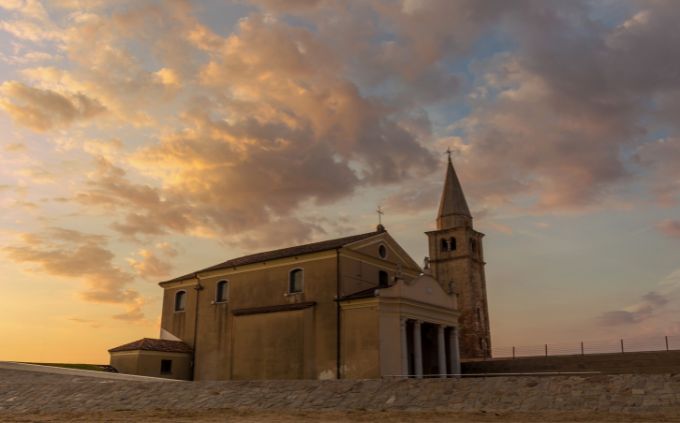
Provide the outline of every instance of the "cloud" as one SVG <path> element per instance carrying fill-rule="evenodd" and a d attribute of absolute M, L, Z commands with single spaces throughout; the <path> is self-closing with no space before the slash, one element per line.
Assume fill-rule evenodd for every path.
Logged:
<path fill-rule="evenodd" d="M 423 183 L 419 181 L 420 183 L 414 185 L 407 184 L 396 192 L 388 196 L 382 203 L 387 211 L 392 211 L 398 213 L 415 213 L 424 210 L 436 210 L 442 189 L 442 181 Z"/>
<path fill-rule="evenodd" d="M 36 21 L 48 21 L 48 16 L 46 11 L 39 0 L 2 0 L 0 3 L 0 8 L 15 12 L 24 17 L 32 19 Z"/>
<path fill-rule="evenodd" d="M 122 141 L 118 139 L 100 140 L 94 139 L 96 140 L 89 140 L 84 142 L 82 147 L 84 151 L 94 156 L 103 158 L 109 161 L 116 159 L 121 153 L 123 149 L 123 145 Z"/>
<path fill-rule="evenodd" d="M 672 137 L 659 139 L 641 146 L 635 154 L 634 158 L 638 164 L 646 168 L 651 173 L 648 182 L 651 190 L 659 204 L 667 206 L 671 206 L 677 204 L 680 199 L 680 167 L 676 164 L 680 162 L 680 137 L 676 136 Z"/>
<path fill-rule="evenodd" d="M 626 185 L 640 175 L 659 200 L 670 205 L 678 196 L 676 117 L 678 84 L 673 36 L 679 12 L 671 1 L 641 2 L 619 10 L 620 22 L 598 18 L 598 5 L 587 2 L 486 1 L 461 0 L 340 2 L 336 1 L 255 2 L 231 29 L 202 21 L 192 2 L 84 2 L 63 0 L 41 8 L 40 3 L 24 1 L 4 2 L 16 25 L 42 25 L 51 35 L 14 35 L 22 43 L 16 56 L 58 51 L 65 63 L 55 62 L 49 66 L 21 65 L 17 79 L 3 84 L 2 106 L 17 123 L 41 131 L 78 132 L 86 122 L 94 132 L 113 132 L 126 142 L 97 140 L 81 143 L 85 152 L 106 161 L 90 173 L 75 197 L 84 208 L 112 207 L 111 227 L 128 238 L 176 233 L 214 237 L 256 245 L 261 237 L 252 231 L 271 229 L 273 222 L 292 222 L 306 237 L 320 235 L 329 225 L 306 220 L 303 207 L 334 204 L 364 188 L 385 191 L 385 206 L 400 213 L 412 213 L 435 205 L 439 190 L 437 151 L 447 144 L 457 148 L 456 165 L 472 204 L 479 209 L 519 208 L 534 213 L 581 211 L 610 206 L 622 195 L 632 195 Z M 670 134 L 662 141 L 649 140 L 657 125 Z M 50 43 L 32 46 L 28 38 Z"/>
<path fill-rule="evenodd" d="M 114 264 L 114 254 L 105 248 L 106 238 L 100 235 L 87 234 L 79 231 L 61 228 L 50 228 L 39 233 L 22 233 L 18 243 L 5 246 L 1 249 L 14 263 L 36 265 L 38 271 L 54 276 L 82 281 L 86 289 L 79 294 L 85 301 L 99 303 L 122 304 L 128 306 L 128 313 L 138 317 L 142 314 L 140 310 L 143 300 L 137 291 L 129 288 L 135 277 Z"/>
<path fill-rule="evenodd" d="M 73 122 L 87 120 L 105 112 L 105 108 L 96 100 L 81 93 L 59 93 L 55 91 L 33 88 L 16 81 L 8 81 L 0 85 L 0 106 L 15 120 L 28 127 L 38 131 L 44 131 L 54 128 L 67 126 Z"/>
<path fill-rule="evenodd" d="M 680 220 L 673 220 L 669 219 L 660 222 L 656 225 L 657 229 L 663 234 L 669 237 L 674 238 L 680 239 Z"/>
<path fill-rule="evenodd" d="M 613 27 L 592 19 L 590 4 L 578 2 L 552 3 L 548 9 L 531 2 L 528 8 L 505 12 L 499 29 L 514 41 L 518 47 L 472 64 L 477 77 L 470 96 L 472 112 L 455 126 L 470 147 L 464 154 L 460 168 L 465 179 L 472 181 L 468 189 L 484 202 L 529 200 L 535 211 L 586 210 L 606 204 L 632 177 L 623 151 L 644 139 L 646 120 L 663 121 L 662 104 L 648 101 L 678 88 L 680 81 L 669 76 L 680 68 L 680 61 L 667 61 L 674 44 L 666 35 L 671 29 L 672 16 L 679 14 L 677 8 L 664 1 L 656 3 L 638 3 L 647 18 Z M 660 166 L 671 166 L 672 160 L 663 157 Z"/>
<path fill-rule="evenodd" d="M 163 198 L 161 190 L 145 184 L 133 183 L 128 179 L 124 170 L 114 165 L 104 158 L 100 157 L 96 160 L 97 166 L 89 177 L 86 187 L 80 192 L 75 195 L 75 200 L 83 205 L 91 207 L 98 207 L 110 210 L 112 208 L 125 210 L 129 211 L 122 222 L 118 221 L 112 224 L 113 228 L 127 237 L 134 238 L 136 234 L 149 235 L 163 235 L 169 230 L 181 233 L 189 233 L 200 228 L 202 224 L 200 220 L 201 216 L 193 216 L 191 207 L 179 198 L 175 201 L 169 201 Z"/>
<path fill-rule="evenodd" d="M 351 195 L 358 186 L 387 184 L 430 173 L 434 162 L 431 155 L 393 113 L 391 107 L 376 98 L 363 96 L 353 83 L 336 75 L 333 68 L 335 61 L 309 31 L 256 16 L 241 21 L 238 31 L 224 41 L 225 48 L 216 52 L 201 73 L 201 84 L 212 91 L 231 94 L 196 97 L 183 116 L 185 130 L 161 136 L 158 144 L 139 149 L 128 161 L 137 171 L 161 181 L 161 188 L 147 189 L 124 182 L 122 174 L 104 176 L 91 182 L 92 189 L 81 194 L 80 201 L 128 203 L 136 208 L 114 227 L 125 234 L 160 234 L 169 231 L 198 234 L 227 233 L 234 236 L 254 226 L 264 227 L 279 219 L 289 219 L 299 205 L 308 200 L 324 205 Z M 137 200 L 136 190 L 144 191 L 145 204 Z"/>
<path fill-rule="evenodd" d="M 15 153 L 21 153 L 26 152 L 27 148 L 25 144 L 20 142 L 15 142 L 17 143 L 12 143 L 6 144 L 3 148 L 5 151 Z"/>
<path fill-rule="evenodd" d="M 52 23 L 47 12 L 40 1 L 36 0 L 2 0 L 0 3 L 0 8 L 4 9 L 9 12 L 11 12 L 7 18 L 0 21 L 0 28 L 19 39 L 26 40 L 33 42 L 39 42 L 47 40 L 55 40 L 60 38 L 60 34 L 57 28 Z"/>
<path fill-rule="evenodd" d="M 268 223 L 253 230 L 247 231 L 237 236 L 234 243 L 247 250 L 266 249 L 270 249 L 275 246 L 287 246 L 301 244 L 309 241 L 320 234 L 326 234 L 326 230 L 312 219 L 301 219 L 289 217 L 275 220 Z"/>
<path fill-rule="evenodd" d="M 77 317 L 70 317 L 66 319 L 72 322 L 89 326 L 93 328 L 100 328 L 101 324 L 98 322 L 94 320 Z"/>
<path fill-rule="evenodd" d="M 43 62 L 48 62 L 55 61 L 57 57 L 49 53 L 37 51 L 30 51 L 24 54 L 8 56 L 0 53 L 0 59 L 10 64 L 15 65 L 22 65 L 38 63 Z"/>
<path fill-rule="evenodd" d="M 435 1 L 428 2 L 410 1 L 401 3 L 367 2 L 349 7 L 336 2 L 310 2 L 287 7 L 278 3 L 258 2 L 268 12 L 291 14 L 309 21 L 319 32 L 311 41 L 329 46 L 341 56 L 360 58 L 344 62 L 356 82 L 390 88 L 380 94 L 395 107 L 417 114 L 421 105 L 435 105 L 439 101 L 457 98 L 462 76 L 440 66 L 445 62 L 465 61 L 470 49 L 481 37 L 511 39 L 516 48 L 469 63 L 474 76 L 467 101 L 472 111 L 451 128 L 466 140 L 457 165 L 471 195 L 486 206 L 529 204 L 533 212 L 578 211 L 611 205 L 633 176 L 623 151 L 643 138 L 647 118 L 673 125 L 670 100 L 680 84 L 671 76 L 680 64 L 668 61 L 675 44 L 665 34 L 673 32 L 672 19 L 678 12 L 671 2 L 639 3 L 630 18 L 619 25 L 605 24 L 593 18 L 593 4 L 553 2 L 549 8 L 529 0 L 520 7 L 503 2 Z M 384 33 L 376 29 L 375 20 L 389 28 Z M 254 45 L 245 36 L 236 46 Z M 214 63 L 203 75 L 216 75 Z M 400 195 L 407 200 L 416 198 L 411 191 Z M 664 157 L 661 161 L 672 168 L 674 161 Z M 383 38 L 390 41 L 369 43 L 365 40 Z M 659 99 L 653 107 L 645 98 Z M 305 62 L 293 61 L 287 65 L 301 66 Z M 653 70 L 642 63 L 657 63 Z M 347 37 L 336 37 L 341 29 Z"/>
<path fill-rule="evenodd" d="M 680 269 L 676 269 L 661 280 L 658 284 L 656 289 L 641 296 L 636 303 L 622 309 L 603 312 L 597 319 L 599 324 L 605 327 L 616 326 L 636 325 L 637 328 L 658 333 L 659 331 L 672 334 L 677 333 L 678 326 L 677 315 L 677 305 L 680 300 Z"/>
<path fill-rule="evenodd" d="M 127 259 L 128 263 L 140 277 L 149 280 L 159 280 L 168 277 L 174 268 L 173 264 L 169 261 L 159 258 L 154 252 L 147 249 L 142 249 L 137 252 L 137 257 Z M 170 251 L 175 251 L 171 249 Z"/>
<path fill-rule="evenodd" d="M 639 303 L 631 307 L 627 310 L 616 310 L 603 313 L 599 318 L 602 325 L 611 326 L 640 323 L 653 317 L 661 311 L 669 302 L 668 298 L 654 291 L 651 291 L 642 296 Z"/>

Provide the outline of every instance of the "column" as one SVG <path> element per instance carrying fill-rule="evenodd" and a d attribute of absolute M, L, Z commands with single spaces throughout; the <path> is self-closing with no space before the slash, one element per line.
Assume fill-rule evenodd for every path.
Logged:
<path fill-rule="evenodd" d="M 446 359 L 445 336 L 445 327 L 442 325 L 438 325 L 437 330 L 438 339 L 437 343 L 438 349 L 438 369 L 440 378 L 446 378 L 447 371 L 446 366 Z"/>
<path fill-rule="evenodd" d="M 414 361 L 414 365 L 415 375 L 418 379 L 423 377 L 422 345 L 421 336 L 421 321 L 417 320 L 413 323 Z"/>
<path fill-rule="evenodd" d="M 408 362 L 409 364 L 408 349 L 407 322 L 407 318 L 401 318 L 400 325 L 401 347 L 401 364 L 402 370 L 401 374 L 408 377 L 409 373 Z"/>
<path fill-rule="evenodd" d="M 449 369 L 449 373 L 458 375 L 461 373 L 460 362 L 459 348 L 458 341 L 458 329 L 455 327 L 451 327 L 449 332 L 449 336 L 450 356 L 451 369 Z"/>

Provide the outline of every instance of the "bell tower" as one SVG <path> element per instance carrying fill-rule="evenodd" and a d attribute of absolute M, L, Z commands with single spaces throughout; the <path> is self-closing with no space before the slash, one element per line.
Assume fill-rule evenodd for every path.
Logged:
<path fill-rule="evenodd" d="M 473 228 L 473 221 L 460 183 L 453 166 L 449 152 L 444 188 L 441 196 L 435 230 L 426 233 L 429 239 L 429 258 L 432 274 L 446 292 L 457 297 L 458 308 L 460 312 L 459 325 L 459 338 L 461 358 L 487 358 L 491 356 L 490 332 L 489 325 L 482 241 L 484 235 Z"/>

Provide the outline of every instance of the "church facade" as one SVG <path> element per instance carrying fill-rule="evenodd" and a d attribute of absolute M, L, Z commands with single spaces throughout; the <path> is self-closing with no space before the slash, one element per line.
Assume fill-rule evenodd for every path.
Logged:
<path fill-rule="evenodd" d="M 206 380 L 239 379 L 304 379 L 375 378 L 395 376 L 444 377 L 460 373 L 460 352 L 466 357 L 486 357 L 490 348 L 481 241 L 482 235 L 472 229 L 472 219 L 450 158 L 435 231 L 428 232 L 430 257 L 423 270 L 381 225 L 373 232 L 240 257 L 161 283 L 164 291 L 160 339 L 145 339 L 111 349 L 111 365 L 122 372 L 181 379 Z"/>

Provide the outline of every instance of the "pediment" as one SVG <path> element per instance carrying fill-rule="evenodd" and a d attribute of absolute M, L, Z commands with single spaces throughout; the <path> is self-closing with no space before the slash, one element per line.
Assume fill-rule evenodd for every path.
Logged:
<path fill-rule="evenodd" d="M 391 298 L 409 300 L 447 309 L 453 310 L 457 309 L 457 303 L 454 297 L 447 294 L 433 277 L 429 275 L 423 274 L 408 282 L 399 279 L 396 284 L 388 288 L 383 288 L 378 291 L 381 298 Z"/>
<path fill-rule="evenodd" d="M 386 231 L 371 238 L 345 245 L 343 249 L 379 260 L 383 260 L 400 265 L 406 271 L 410 271 L 410 273 L 419 273 L 422 271 L 420 267 L 417 263 Z M 381 244 L 384 248 L 386 253 L 385 257 L 381 257 L 380 250 Z"/>

